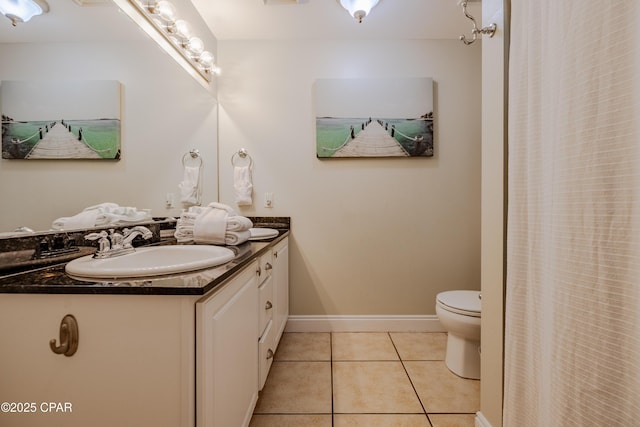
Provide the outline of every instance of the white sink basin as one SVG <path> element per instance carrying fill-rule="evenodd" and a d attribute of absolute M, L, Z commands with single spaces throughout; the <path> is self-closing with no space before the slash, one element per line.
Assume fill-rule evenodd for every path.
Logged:
<path fill-rule="evenodd" d="M 75 259 L 68 263 L 65 268 L 67 273 L 75 277 L 110 279 L 156 276 L 160 275 L 182 273 L 212 267 L 226 263 L 235 257 L 234 252 L 227 248 L 218 246 L 196 245 L 171 245 L 167 246 L 145 247 L 136 249 L 134 253 L 103 259 L 96 259 L 91 256 L 87 256 Z"/>

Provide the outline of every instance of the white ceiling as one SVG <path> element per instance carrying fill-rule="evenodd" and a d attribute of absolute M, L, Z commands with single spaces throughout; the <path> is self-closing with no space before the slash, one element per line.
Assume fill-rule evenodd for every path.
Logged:
<path fill-rule="evenodd" d="M 456 39 L 463 33 L 470 34 L 471 22 L 465 18 L 457 0 L 381 0 L 360 25 L 343 9 L 337 0 L 302 0 L 299 4 L 291 0 L 271 0 L 265 5 L 264 0 L 191 0 L 213 33 L 219 40 L 287 39 Z M 0 42 L 52 42 L 134 40 L 146 37 L 132 23 L 110 0 L 99 0 L 96 5 L 80 6 L 72 0 L 48 0 L 50 12 L 42 16 L 35 17 L 29 22 L 13 27 L 8 19 L 0 16 Z M 470 3 L 469 10 L 479 20 L 481 12 L 479 2 Z"/>
<path fill-rule="evenodd" d="M 142 39 L 146 37 L 132 22 L 111 0 L 92 0 L 82 7 L 73 0 L 46 0 L 50 8 L 49 12 L 40 16 L 35 16 L 28 22 L 19 24 L 13 28 L 10 20 L 0 14 L 0 42 L 68 42 L 129 40 Z"/>
<path fill-rule="evenodd" d="M 343 9 L 337 0 L 302 0 L 299 4 L 292 0 L 268 0 L 266 6 L 264 0 L 191 0 L 216 37 L 221 40 L 240 39 L 413 39 L 457 39 L 463 32 L 470 34 L 471 22 L 464 17 L 458 0 L 381 0 L 360 25 Z M 480 2 L 470 3 L 468 10 L 480 17 Z"/>

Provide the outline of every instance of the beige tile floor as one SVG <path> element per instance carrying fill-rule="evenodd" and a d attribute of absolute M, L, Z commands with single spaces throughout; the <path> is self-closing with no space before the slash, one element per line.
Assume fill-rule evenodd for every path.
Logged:
<path fill-rule="evenodd" d="M 479 409 L 479 381 L 459 378 L 448 370 L 444 362 L 446 347 L 446 333 L 284 333 L 264 388 L 261 393 L 249 427 L 473 427 L 475 414 Z"/>

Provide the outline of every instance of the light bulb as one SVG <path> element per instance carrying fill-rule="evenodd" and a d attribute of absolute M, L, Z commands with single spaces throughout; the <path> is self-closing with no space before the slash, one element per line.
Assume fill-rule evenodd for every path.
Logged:
<path fill-rule="evenodd" d="M 154 13 L 163 21 L 170 24 L 175 22 L 176 14 L 176 9 L 173 4 L 166 0 L 160 0 L 156 5 L 154 9 Z"/>
<path fill-rule="evenodd" d="M 200 55 L 198 61 L 201 65 L 204 70 L 211 70 L 212 67 L 214 63 L 214 56 L 211 52 L 207 51 L 203 51 Z"/>
<path fill-rule="evenodd" d="M 188 42 L 186 49 L 190 57 L 197 60 L 204 49 L 204 43 L 200 38 L 196 37 L 191 37 Z"/>
<path fill-rule="evenodd" d="M 190 24 L 187 21 L 179 19 L 172 26 L 168 28 L 168 31 L 175 37 L 179 44 L 180 44 L 184 47 L 187 43 L 189 39 L 192 35 L 192 32 Z"/>

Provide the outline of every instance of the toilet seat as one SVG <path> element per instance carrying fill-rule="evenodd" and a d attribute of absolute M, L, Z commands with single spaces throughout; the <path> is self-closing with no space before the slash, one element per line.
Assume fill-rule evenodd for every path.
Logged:
<path fill-rule="evenodd" d="M 481 317 L 481 305 L 480 292 L 478 291 L 456 290 L 458 291 L 448 291 L 437 294 L 437 304 L 445 310 L 462 315 L 473 317 Z"/>

